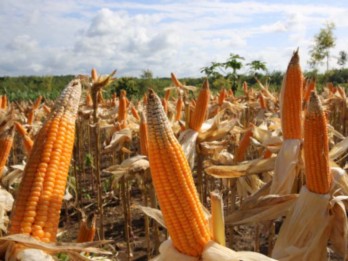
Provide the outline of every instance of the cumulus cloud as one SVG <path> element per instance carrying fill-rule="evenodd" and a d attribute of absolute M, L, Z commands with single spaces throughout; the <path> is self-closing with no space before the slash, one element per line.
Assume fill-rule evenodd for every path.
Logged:
<path fill-rule="evenodd" d="M 146 4 L 140 1 L 126 2 L 99 0 L 48 1 L 34 0 L 27 3 L 17 0 L 9 2 L 1 2 L 0 24 L 7 24 L 0 29 L 2 37 L 0 48 L 3 54 L 0 58 L 0 75 L 47 74 L 76 74 L 90 71 L 91 67 L 96 67 L 99 71 L 107 73 L 117 68 L 119 76 L 126 75 L 139 76 L 144 69 L 151 69 L 155 76 L 168 76 L 172 70 L 181 76 L 199 76 L 201 68 L 215 61 L 224 61 L 232 53 L 237 53 L 249 60 L 261 59 L 266 62 L 270 70 L 284 68 L 294 48 L 300 46 L 303 62 L 307 58 L 306 53 L 315 33 L 322 27 L 324 20 L 336 21 L 337 29 L 341 40 L 336 43 L 339 48 L 343 48 L 348 22 L 339 22 L 338 18 L 343 21 L 348 9 L 346 5 L 338 6 L 323 4 L 270 3 L 250 1 L 231 2 L 225 1 L 163 1 L 159 3 Z"/>

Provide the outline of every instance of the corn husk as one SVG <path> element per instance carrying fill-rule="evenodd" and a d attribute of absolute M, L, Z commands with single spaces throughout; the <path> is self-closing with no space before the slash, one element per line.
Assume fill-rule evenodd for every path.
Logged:
<path fill-rule="evenodd" d="M 228 215 L 225 219 L 225 225 L 238 225 L 250 223 L 258 223 L 266 221 L 270 221 L 278 218 L 282 216 L 287 215 L 289 211 L 293 208 L 298 196 L 297 194 L 291 194 L 287 195 L 268 195 L 259 197 L 252 200 L 248 200 L 247 204 L 243 204 L 241 208 L 232 212 L 232 214 Z"/>
<path fill-rule="evenodd" d="M 13 196 L 9 192 L 5 190 L 0 188 L 0 230 L 7 232 L 8 222 L 9 224 L 9 218 L 7 214 L 7 212 L 11 210 L 13 205 L 14 200 Z"/>
<path fill-rule="evenodd" d="M 191 169 L 195 168 L 194 167 L 196 155 L 196 141 L 199 133 L 191 129 L 188 129 L 180 133 L 179 140 L 178 138 L 180 145 L 181 143 L 184 152 L 189 163 Z"/>
<path fill-rule="evenodd" d="M 193 257 L 184 255 L 176 250 L 173 246 L 172 242 L 169 238 L 161 244 L 159 251 L 160 255 L 151 260 L 156 261 L 172 261 L 176 260 L 185 261 L 242 261 L 274 261 L 276 260 L 266 256 L 259 253 L 246 251 L 238 252 L 232 250 L 217 243 L 213 241 L 208 242 L 202 254 L 202 257 Z"/>
<path fill-rule="evenodd" d="M 273 170 L 276 158 L 272 157 L 267 159 L 259 159 L 243 162 L 237 165 L 213 165 L 206 168 L 205 171 L 207 174 L 212 176 L 216 178 L 236 178 L 248 175 L 264 173 L 265 172 Z"/>
<path fill-rule="evenodd" d="M 27 235 L 21 234 L 15 234 L 0 238 L 0 255 L 5 255 L 14 258 L 14 259 L 4 259 L 7 260 L 24 260 L 22 261 L 33 260 L 37 261 L 46 260 L 56 260 L 49 257 L 44 254 L 53 255 L 60 253 L 65 253 L 70 256 L 71 260 L 80 261 L 90 260 L 79 253 L 83 252 L 87 252 L 103 255 L 109 255 L 112 253 L 96 247 L 103 244 L 107 244 L 113 242 L 109 240 L 98 241 L 83 243 L 47 243 L 39 241 L 32 237 Z M 24 259 L 15 259 L 19 254 L 19 256 Z M 19 244 L 19 248 L 14 248 L 17 244 Z M 29 249 L 23 253 L 24 249 Z M 28 259 L 33 257 L 35 259 Z"/>
<path fill-rule="evenodd" d="M 11 249 L 13 245 L 14 248 L 15 244 L 12 244 L 8 249 L 6 253 L 5 260 L 10 261 L 39 261 L 37 260 L 44 261 L 54 261 L 55 259 L 50 255 L 39 249 L 30 249 L 24 248 L 17 251 L 12 252 Z M 7 253 L 12 253 L 10 254 Z"/>
<path fill-rule="evenodd" d="M 318 194 L 310 192 L 305 186 L 303 186 L 298 199 L 291 213 L 287 217 L 281 229 L 273 250 L 272 257 L 284 261 L 294 261 L 317 260 L 315 261 L 327 260 L 327 249 L 326 249 L 330 233 L 330 222 L 331 218 L 329 212 L 330 194 Z"/>
<path fill-rule="evenodd" d="M 334 183 L 333 189 L 334 191 L 338 190 L 338 193 L 345 195 L 348 195 L 348 177 L 346 172 L 344 169 L 337 167 L 330 167 Z"/>
<path fill-rule="evenodd" d="M 294 139 L 290 139 L 284 141 L 276 159 L 273 179 L 270 192 L 272 194 L 290 194 L 293 186 L 294 182 L 299 170 L 297 167 L 299 163 L 300 158 L 301 144 L 301 140 Z"/>
<path fill-rule="evenodd" d="M 348 146 L 348 137 L 345 138 L 345 139 L 336 144 L 335 145 L 330 151 L 329 154 L 329 156 L 331 160 L 335 160 L 338 159 L 347 154 Z"/>

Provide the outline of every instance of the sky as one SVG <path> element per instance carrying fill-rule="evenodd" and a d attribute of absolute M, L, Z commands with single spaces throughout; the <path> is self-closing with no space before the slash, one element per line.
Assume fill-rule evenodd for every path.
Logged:
<path fill-rule="evenodd" d="M 202 77 L 201 68 L 209 65 L 213 62 L 225 62 L 231 53 L 245 57 L 244 65 L 256 59 L 265 62 L 269 71 L 285 71 L 293 50 L 299 47 L 302 69 L 308 70 L 309 51 L 313 43 L 314 37 L 327 22 L 333 22 L 336 26 L 334 33 L 337 45 L 331 51 L 330 67 L 337 67 L 337 57 L 340 50 L 348 51 L 348 1 L 298 0 L 277 1 L 273 0 L 261 1 L 177 0 L 147 1 L 143 0 L 125 1 L 99 0 L 0 0 L 0 7 L 0 76 L 85 74 L 95 67 L 100 74 L 107 74 L 117 68 L 117 77 L 128 76 L 140 77 L 144 70 L 150 70 L 155 77 L 169 77 L 171 72 L 175 72 L 178 77 Z M 248 72 L 248 67 L 244 66 L 244 72 Z"/>

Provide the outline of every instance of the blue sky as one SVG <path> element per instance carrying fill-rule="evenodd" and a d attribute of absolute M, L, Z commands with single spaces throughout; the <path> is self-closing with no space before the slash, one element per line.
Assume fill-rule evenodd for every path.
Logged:
<path fill-rule="evenodd" d="M 315 34 L 328 22 L 334 22 L 336 26 L 334 33 L 337 39 L 330 63 L 331 67 L 337 67 L 337 55 L 340 50 L 348 51 L 348 1 L 316 1 L 312 0 L 300 1 L 191 1 L 122 1 L 100 0 L 63 0 L 57 1 L 33 0 L 29 1 L 19 0 L 2 0 L 0 4 L 0 32 L 1 36 L 0 49 L 0 75 L 55 75 L 88 73 L 94 66 L 100 73 L 107 74 L 114 69 L 118 70 L 117 76 L 140 76 L 143 70 L 148 69 L 157 77 L 169 77 L 171 72 L 175 72 L 179 77 L 192 76 L 202 76 L 199 69 L 213 62 L 224 62 L 232 52 L 245 57 L 245 64 L 255 59 L 264 61 L 270 71 L 277 70 L 284 71 L 293 50 L 299 47 L 302 68 L 307 71 L 308 52 Z"/>

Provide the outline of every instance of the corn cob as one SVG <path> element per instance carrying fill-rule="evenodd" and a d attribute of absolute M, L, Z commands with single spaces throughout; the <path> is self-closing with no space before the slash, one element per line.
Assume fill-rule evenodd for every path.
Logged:
<path fill-rule="evenodd" d="M 118 120 L 120 129 L 122 129 L 126 128 L 127 124 L 127 106 L 126 91 L 122 90 L 121 91 L 119 99 Z"/>
<path fill-rule="evenodd" d="M 226 97 L 227 93 L 228 92 L 224 89 L 226 88 L 222 88 L 219 94 L 218 100 L 218 104 L 220 107 L 223 103 Z"/>
<path fill-rule="evenodd" d="M 2 109 L 2 95 L 0 95 L 0 109 Z"/>
<path fill-rule="evenodd" d="M 204 215 L 193 180 L 191 171 L 181 146 L 175 137 L 160 101 L 159 97 L 150 89 L 147 108 L 149 159 L 152 177 L 159 202 L 168 231 L 177 250 L 187 255 L 194 256 L 200 256 L 204 247 L 211 238 L 207 221 Z"/>
<path fill-rule="evenodd" d="M 170 96 L 171 90 L 169 89 L 168 88 L 165 92 L 164 99 L 168 101 Z"/>
<path fill-rule="evenodd" d="M 265 99 L 262 93 L 260 92 L 258 96 L 260 105 L 261 108 L 265 110 L 267 109 L 267 105 L 266 104 Z"/>
<path fill-rule="evenodd" d="M 168 113 L 168 101 L 167 100 L 163 98 L 161 101 L 163 108 L 166 114 Z"/>
<path fill-rule="evenodd" d="M 78 235 L 77 240 L 78 243 L 88 242 L 92 242 L 94 239 L 96 231 L 96 216 L 92 216 L 94 217 L 91 219 L 83 218 L 81 221 Z"/>
<path fill-rule="evenodd" d="M 308 102 L 310 97 L 311 92 L 316 89 L 315 88 L 316 81 L 312 79 L 309 82 L 309 83 L 306 89 L 305 88 L 304 99 L 303 97 L 304 101 L 304 102 Z"/>
<path fill-rule="evenodd" d="M 33 109 L 31 109 L 27 115 L 27 123 L 28 125 L 32 125 L 34 121 L 35 115 L 35 110 Z"/>
<path fill-rule="evenodd" d="M 175 121 L 179 121 L 181 118 L 182 111 L 183 105 L 183 100 L 181 96 L 181 94 L 178 98 L 176 105 L 176 110 Z"/>
<path fill-rule="evenodd" d="M 1 109 L 2 109 L 6 110 L 8 106 L 8 100 L 6 95 L 4 95 L 2 96 Z"/>
<path fill-rule="evenodd" d="M 148 95 L 144 94 L 143 99 L 143 104 L 146 105 L 147 105 L 147 96 Z"/>
<path fill-rule="evenodd" d="M 1 178 L 3 171 L 4 168 L 8 159 L 13 143 L 14 130 L 12 127 L 2 132 L 4 133 L 2 133 L 0 136 L 0 178 Z"/>
<path fill-rule="evenodd" d="M 203 88 L 201 90 L 198 98 L 196 104 L 195 108 L 191 116 L 190 121 L 190 128 L 198 132 L 203 124 L 206 118 L 208 106 L 209 104 L 210 94 L 209 83 L 207 79 L 206 79 L 203 84 Z"/>
<path fill-rule="evenodd" d="M 93 106 L 93 102 L 91 94 L 89 92 L 86 94 L 86 98 L 85 102 L 86 106 L 91 107 Z"/>
<path fill-rule="evenodd" d="M 75 122 L 81 91 L 81 84 L 79 80 L 72 80 L 64 90 L 55 105 L 42 128 L 37 135 L 35 142 L 24 171 L 23 178 L 18 190 L 10 221 L 11 225 L 9 230 L 10 234 L 22 233 L 34 236 L 42 241 L 49 242 L 55 241 L 59 221 L 60 211 L 62 201 L 65 191 L 66 181 L 70 165 L 74 140 Z"/>
<path fill-rule="evenodd" d="M 140 153 L 147 156 L 148 154 L 148 134 L 147 125 L 147 121 L 144 110 L 141 114 L 141 119 L 139 128 L 140 144 Z"/>
<path fill-rule="evenodd" d="M 29 155 L 32 149 L 34 143 L 30 136 L 28 134 L 25 128 L 19 122 L 15 122 L 15 127 L 17 131 L 23 139 L 24 148 L 27 155 Z"/>
<path fill-rule="evenodd" d="M 132 106 L 131 107 L 131 112 L 133 116 L 136 120 L 140 121 L 140 117 L 134 105 Z"/>
<path fill-rule="evenodd" d="M 297 49 L 294 53 L 290 61 L 285 75 L 283 81 L 282 94 L 281 118 L 283 137 L 285 139 L 301 139 L 302 135 L 302 123 L 301 119 L 302 105 L 303 76 L 299 62 L 299 55 Z"/>
<path fill-rule="evenodd" d="M 245 132 L 237 148 L 236 149 L 234 156 L 234 162 L 237 163 L 243 161 L 245 157 L 246 152 L 250 144 L 250 138 L 251 138 L 253 134 L 253 130 L 252 125 L 251 126 L 247 132 Z"/>
<path fill-rule="evenodd" d="M 179 81 L 174 73 L 171 73 L 171 79 L 175 86 L 180 88 L 183 87 L 183 84 Z"/>
<path fill-rule="evenodd" d="M 42 100 L 42 96 L 41 95 L 39 96 L 38 97 L 34 103 L 32 107 L 33 111 L 34 110 L 38 109 L 40 105 Z"/>
<path fill-rule="evenodd" d="M 49 107 L 45 104 L 44 103 L 43 108 L 46 114 L 49 114 L 51 112 L 51 108 Z"/>
<path fill-rule="evenodd" d="M 248 85 L 246 81 L 244 81 L 243 84 L 243 90 L 244 94 L 248 99 L 249 95 L 249 92 Z"/>
<path fill-rule="evenodd" d="M 327 194 L 330 190 L 332 179 L 329 164 L 329 158 L 328 154 L 329 148 L 327 121 L 325 114 L 318 96 L 312 91 L 305 117 L 304 130 L 304 153 L 305 165 L 306 185 L 309 190 L 315 193 L 322 194 Z"/>

